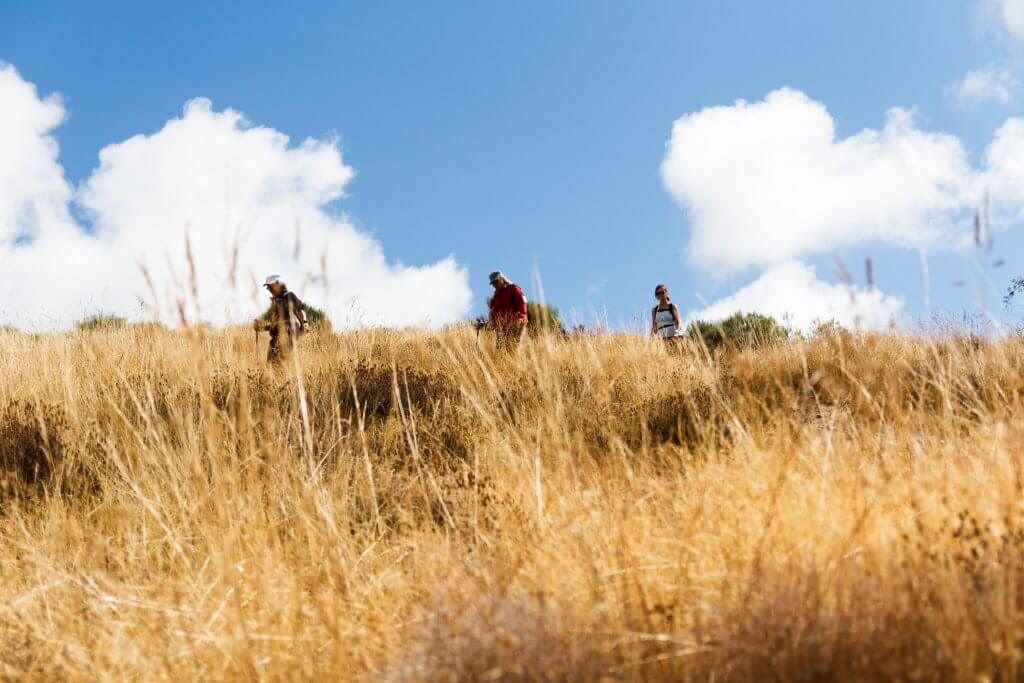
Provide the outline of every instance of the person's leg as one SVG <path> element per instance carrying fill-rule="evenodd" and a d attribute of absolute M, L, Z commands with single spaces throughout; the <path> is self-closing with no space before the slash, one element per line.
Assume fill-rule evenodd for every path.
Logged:
<path fill-rule="evenodd" d="M 295 352 L 296 344 L 296 339 L 294 335 L 288 334 L 281 345 L 280 357 L 283 362 L 290 358 L 291 354 Z"/>
<path fill-rule="evenodd" d="M 268 364 L 273 364 L 281 359 L 281 351 L 278 337 L 274 336 L 271 336 L 267 353 L 267 360 Z"/>
<path fill-rule="evenodd" d="M 513 325 L 506 330 L 506 348 L 511 351 L 516 351 L 525 334 L 526 326 L 518 325 Z"/>
<path fill-rule="evenodd" d="M 514 350 L 518 341 L 516 328 L 508 326 L 503 326 L 496 331 L 496 345 L 499 350 Z"/>

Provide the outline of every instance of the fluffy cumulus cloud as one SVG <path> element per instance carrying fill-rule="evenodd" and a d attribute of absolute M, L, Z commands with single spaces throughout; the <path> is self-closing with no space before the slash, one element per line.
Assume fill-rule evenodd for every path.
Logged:
<path fill-rule="evenodd" d="M 984 156 L 985 170 L 979 174 L 979 183 L 988 189 L 993 202 L 997 221 L 1002 224 L 1010 224 L 1024 220 L 1024 118 L 1015 117 L 1007 120 L 997 131 Z"/>
<path fill-rule="evenodd" d="M 25 242 L 39 235 L 63 228 L 70 222 L 68 204 L 72 193 L 64 180 L 62 170 L 57 161 L 57 144 L 49 132 L 64 121 L 65 111 L 59 96 L 52 96 L 41 99 L 32 85 L 20 79 L 13 69 L 0 64 L 0 139 L 0 244 L 6 245 Z"/>
<path fill-rule="evenodd" d="M 969 71 L 963 79 L 947 88 L 947 94 L 963 105 L 978 105 L 988 103 L 1007 104 L 1014 100 L 1020 88 L 1020 82 L 1008 68 L 1000 68 L 993 66 L 988 66 L 983 68 Z"/>
<path fill-rule="evenodd" d="M 1007 31 L 1013 37 L 1019 39 L 1024 37 L 1024 0 L 994 0 L 995 8 Z"/>
<path fill-rule="evenodd" d="M 904 304 L 901 298 L 885 295 L 876 288 L 867 289 L 828 283 L 819 279 L 813 266 L 796 261 L 786 261 L 769 267 L 751 284 L 695 313 L 690 317 L 708 320 L 721 320 L 735 313 L 756 312 L 771 316 L 800 330 L 809 331 L 819 322 L 835 321 L 849 328 L 872 329 L 884 329 L 898 319 Z"/>
<path fill-rule="evenodd" d="M 962 142 L 952 135 L 921 130 L 908 109 L 891 109 L 881 130 L 866 129 L 841 139 L 836 133 L 836 123 L 824 106 L 798 91 L 781 88 L 758 102 L 737 101 L 731 106 L 709 107 L 676 120 L 661 169 L 664 186 L 690 216 L 689 256 L 695 265 L 709 271 L 739 272 L 752 267 L 769 268 L 760 279 L 737 294 L 707 309 L 717 313 L 744 306 L 764 312 L 783 312 L 767 294 L 770 287 L 784 288 L 799 281 L 815 294 L 793 315 L 804 322 L 834 309 L 836 319 L 868 326 L 885 323 L 899 310 L 898 300 L 883 297 L 877 292 L 863 292 L 845 314 L 839 308 L 843 290 L 817 281 L 809 267 L 796 262 L 800 257 L 865 244 L 882 244 L 925 250 L 956 248 L 969 240 L 972 216 L 987 190 L 991 195 L 995 228 L 1024 218 L 1024 118 L 1010 118 L 996 133 L 979 169 L 971 166 Z"/>
<path fill-rule="evenodd" d="M 467 273 L 451 257 L 424 267 L 388 262 L 378 241 L 359 231 L 334 206 L 355 172 L 343 162 L 336 139 L 307 140 L 295 146 L 279 131 L 249 124 L 240 113 L 229 109 L 218 111 L 204 98 L 189 101 L 182 114 L 151 135 L 139 135 L 101 150 L 99 167 L 75 190 L 64 179 L 53 131 L 65 118 L 65 111 L 58 97 L 43 98 L 10 66 L 0 66 L 0 149 L 0 253 L 6 272 L 0 283 L 0 321 L 34 327 L 61 327 L 95 310 L 143 318 L 154 313 L 174 323 L 183 311 L 189 319 L 228 322 L 249 319 L 263 298 L 257 283 L 266 273 L 279 273 L 308 300 L 326 308 L 336 325 L 440 325 L 464 316 L 471 302 Z M 76 202 L 89 225 L 75 222 L 68 206 Z"/>
<path fill-rule="evenodd" d="M 951 213 L 965 206 L 969 196 L 971 173 L 963 145 L 953 136 L 924 132 L 916 127 L 911 112 L 901 109 L 890 110 L 883 130 L 865 130 L 844 139 L 837 139 L 835 123 L 824 106 L 799 92 L 783 88 L 754 103 L 739 101 L 732 106 L 712 107 L 676 120 L 661 171 L 666 188 L 690 214 L 692 230 L 689 254 L 697 264 L 733 270 L 787 260 L 802 253 L 826 251 L 872 239 L 919 248 L 932 242 L 951 226 Z"/>

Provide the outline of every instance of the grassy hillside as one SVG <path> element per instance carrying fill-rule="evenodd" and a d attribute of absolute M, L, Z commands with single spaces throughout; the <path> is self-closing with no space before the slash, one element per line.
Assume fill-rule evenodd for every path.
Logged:
<path fill-rule="evenodd" d="M 526 340 L 516 356 L 495 353 L 468 328 L 437 333 L 373 331 L 304 337 L 298 364 L 276 372 L 265 367 L 251 331 L 185 333 L 128 327 L 36 337 L 0 332 L 0 675 L 74 679 L 170 679 L 649 680 L 1021 679 L 1024 648 L 1024 411 L 1024 343 L 839 335 L 748 351 L 707 352 L 629 336 Z"/>

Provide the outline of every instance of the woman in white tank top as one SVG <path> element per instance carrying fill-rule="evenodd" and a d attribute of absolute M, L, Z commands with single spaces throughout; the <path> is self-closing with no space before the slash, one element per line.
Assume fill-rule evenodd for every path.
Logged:
<path fill-rule="evenodd" d="M 664 284 L 658 284 L 655 289 L 655 295 L 659 302 L 652 310 L 652 335 L 664 339 L 670 339 L 676 337 L 681 331 L 681 321 L 678 308 L 670 301 L 667 288 Z"/>

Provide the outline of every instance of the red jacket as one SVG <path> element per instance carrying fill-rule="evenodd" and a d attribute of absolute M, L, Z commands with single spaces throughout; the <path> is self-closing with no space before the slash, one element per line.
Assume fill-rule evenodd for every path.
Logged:
<path fill-rule="evenodd" d="M 497 291 L 489 302 L 489 318 L 491 323 L 498 326 L 523 325 L 528 325 L 528 311 L 526 298 L 521 288 L 516 284 L 512 283 Z"/>

